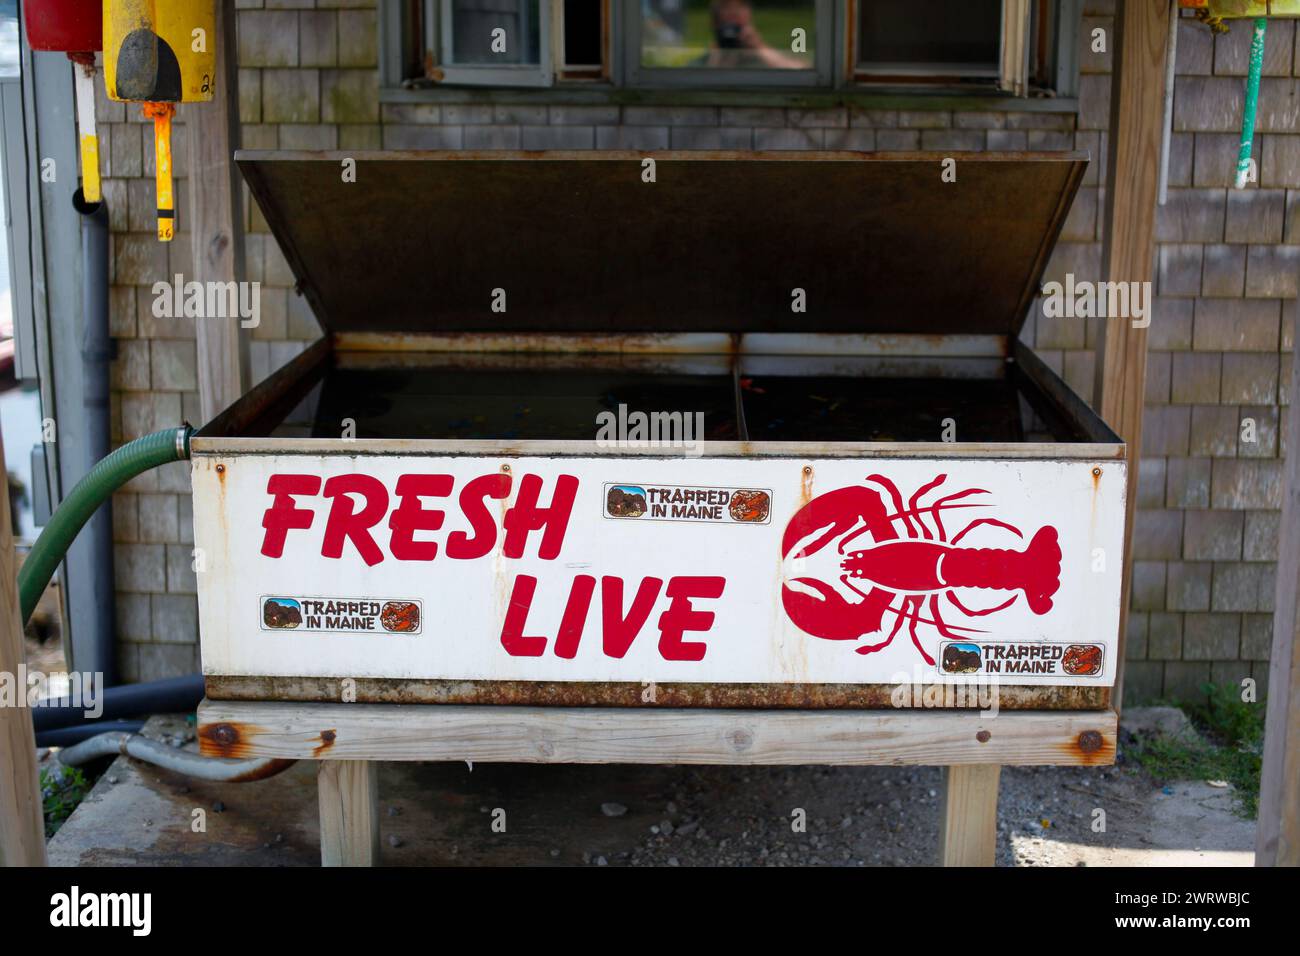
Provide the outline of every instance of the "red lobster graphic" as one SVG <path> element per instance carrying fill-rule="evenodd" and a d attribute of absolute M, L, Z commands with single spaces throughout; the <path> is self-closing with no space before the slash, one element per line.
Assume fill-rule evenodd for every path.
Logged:
<path fill-rule="evenodd" d="M 880 643 L 856 647 L 857 654 L 869 654 L 888 647 L 907 619 L 912 642 L 928 664 L 935 664 L 918 639 L 917 624 L 932 624 L 941 636 L 961 638 L 957 632 L 982 633 L 979 629 L 946 624 L 939 612 L 941 595 L 967 617 L 987 616 L 1010 607 L 1023 593 L 1032 612 L 1041 615 L 1049 611 L 1059 584 L 1061 552 L 1055 527 L 1042 526 L 1024 551 L 957 547 L 960 540 L 978 526 L 996 526 L 1024 538 L 1019 528 L 990 517 L 975 519 L 948 541 L 941 514 L 951 508 L 990 507 L 986 504 L 952 502 L 990 492 L 973 488 L 942 497 L 928 505 L 920 504 L 922 497 L 944 483 L 945 473 L 919 488 L 905 506 L 894 482 L 876 473 L 866 479 L 882 487 L 892 500 L 892 512 L 879 491 L 863 486 L 846 487 L 816 497 L 792 516 L 783 536 L 783 559 L 813 556 L 842 534 L 837 549 L 843 556 L 849 543 L 866 532 L 876 544 L 850 552 L 840 564 L 840 582 L 864 600 L 850 603 L 835 588 L 815 578 L 797 577 L 793 581 L 814 591 L 818 597 L 783 586 L 783 605 L 794 625 L 814 637 L 833 640 L 852 640 L 882 631 L 884 615 L 891 614 L 896 618 L 888 637 Z M 953 588 L 975 588 L 1017 592 L 1000 605 L 984 609 L 967 609 L 955 595 Z M 867 593 L 854 584 L 855 579 L 872 585 Z M 920 616 L 927 597 L 931 618 Z M 901 538 L 895 526 L 900 523 L 906 535 Z M 897 594 L 902 598 L 898 607 L 891 604 Z"/>

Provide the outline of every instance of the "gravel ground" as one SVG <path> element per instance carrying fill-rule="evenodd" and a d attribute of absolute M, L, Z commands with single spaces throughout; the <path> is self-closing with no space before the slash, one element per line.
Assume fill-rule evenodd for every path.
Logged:
<path fill-rule="evenodd" d="M 630 806 L 627 811 L 660 816 L 638 843 L 587 850 L 583 862 L 636 865 L 811 865 L 862 866 L 923 865 L 935 862 L 942 805 L 942 772 L 936 768 L 760 768 L 744 770 L 713 767 L 678 770 L 673 791 L 644 797 L 659 797 L 658 807 Z M 1075 865 L 1060 843 L 1107 846 L 1106 835 L 1091 832 L 1093 811 L 1098 805 L 1114 807 L 1117 814 L 1140 805 L 1140 795 L 1153 787 L 1136 775 L 1113 769 L 1005 768 L 1000 783 L 998 865 Z M 612 797 L 601 810 L 605 813 L 625 806 Z"/>

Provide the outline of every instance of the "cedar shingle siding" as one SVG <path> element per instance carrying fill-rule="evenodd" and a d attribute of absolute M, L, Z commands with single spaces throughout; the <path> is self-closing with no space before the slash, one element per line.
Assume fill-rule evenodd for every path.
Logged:
<path fill-rule="evenodd" d="M 1151 330 L 1127 675 L 1131 698 L 1194 693 L 1203 681 L 1266 680 L 1281 492 L 1284 425 L 1300 257 L 1300 63 L 1292 21 L 1271 21 L 1255 144 L 1261 182 L 1240 193 L 1229 188 L 1240 124 L 1249 29 L 1217 37 L 1186 18 L 1180 27 L 1169 201 L 1159 212 L 1156 299 Z M 1046 277 L 1099 280 L 1111 57 L 1088 49 L 1093 28 L 1112 29 L 1113 3 L 1089 0 L 1078 36 L 1081 70 L 1078 112 L 791 109 L 760 107 L 563 105 L 463 102 L 379 104 L 374 0 L 240 0 L 238 52 L 243 145 L 261 148 L 498 148 L 1088 150 L 1094 158 Z M 198 417 L 193 320 L 153 318 L 151 283 L 189 270 L 185 136 L 176 134 L 180 235 L 169 247 L 154 241 L 151 133 L 137 110 L 100 99 L 101 157 L 114 237 L 115 441 Z M 186 465 L 178 464 L 141 476 L 114 499 L 122 673 L 142 681 L 198 668 L 194 574 L 190 567 L 191 515 Z M 260 215 L 248 210 L 247 274 L 262 284 L 262 324 L 252 332 L 252 378 L 258 380 L 299 352 L 319 331 Z M 1085 398 L 1092 394 L 1098 320 L 1046 319 L 1036 307 L 1023 336 Z M 1241 441 L 1244 418 L 1255 420 L 1256 442 Z"/>

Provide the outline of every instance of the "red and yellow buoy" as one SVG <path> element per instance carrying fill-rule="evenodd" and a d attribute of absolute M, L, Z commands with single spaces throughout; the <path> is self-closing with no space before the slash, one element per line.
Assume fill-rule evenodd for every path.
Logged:
<path fill-rule="evenodd" d="M 94 96 L 96 71 L 94 54 L 103 48 L 103 23 L 101 0 L 27 0 L 23 5 L 25 34 L 32 50 L 65 52 L 74 65 L 76 103 L 82 172 L 82 195 L 85 202 L 92 204 L 100 202 L 102 197 Z"/>
<path fill-rule="evenodd" d="M 153 120 L 155 140 L 158 240 L 172 241 L 176 230 L 171 143 L 172 121 L 177 103 L 210 101 L 215 93 L 215 0 L 103 0 L 105 82 L 109 98 L 119 101 L 141 103 L 145 116 Z"/>
<path fill-rule="evenodd" d="M 157 222 L 157 233 L 159 241 L 170 241 L 174 238 L 175 212 L 171 142 L 172 119 L 175 113 L 175 105 L 170 102 L 146 102 L 142 108 L 145 116 L 153 120 L 154 127 Z"/>

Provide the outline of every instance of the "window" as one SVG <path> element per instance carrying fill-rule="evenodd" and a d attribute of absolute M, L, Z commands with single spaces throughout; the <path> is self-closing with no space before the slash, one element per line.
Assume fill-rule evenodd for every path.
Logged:
<path fill-rule="evenodd" d="M 15 78 L 19 76 L 20 51 L 19 44 L 18 13 L 16 0 L 1 0 L 0 5 L 0 78 Z"/>
<path fill-rule="evenodd" d="M 630 0 L 625 35 L 625 50 L 629 85 L 823 85 L 829 80 L 833 4 L 819 0 Z"/>
<path fill-rule="evenodd" d="M 399 4 L 396 14 L 385 11 L 391 18 L 384 38 L 400 62 L 395 74 L 405 86 L 450 84 L 519 87 L 551 86 L 556 80 L 575 81 L 606 78 L 607 0 L 413 0 Z"/>
<path fill-rule="evenodd" d="M 560 76 L 564 79 L 603 79 L 606 74 L 606 62 L 605 53 L 607 33 L 603 11 L 604 0 L 565 0 L 563 7 L 563 46 Z"/>
<path fill-rule="evenodd" d="M 1081 15 L 1081 0 L 612 0 L 403 0 L 385 5 L 385 83 L 413 88 L 446 84 L 527 87 L 596 83 L 633 88 L 691 88 L 729 90 L 749 88 L 936 88 L 1026 96 L 1068 94 L 1073 84 L 1073 48 Z"/>
<path fill-rule="evenodd" d="M 853 78 L 860 83 L 958 83 L 981 84 L 1022 96 L 1034 88 L 1049 89 L 1056 78 L 1047 70 L 1055 45 L 1053 33 L 1057 26 L 1056 8 L 1061 4 L 1039 0 L 927 0 L 924 17 L 916 16 L 917 5 L 911 0 L 864 0 L 857 5 Z"/>
<path fill-rule="evenodd" d="M 438 16 L 430 22 L 436 29 L 437 69 L 441 80 L 447 82 L 526 86 L 549 85 L 551 77 L 551 47 L 541 39 L 549 34 L 550 3 L 546 0 L 438 0 Z"/>
<path fill-rule="evenodd" d="M 907 12 L 917 10 L 913 0 L 874 0 L 859 5 L 857 32 L 857 69 L 861 75 L 905 76 L 934 75 L 997 77 L 999 70 L 1001 39 L 1001 0 L 930 0 L 925 17 L 909 16 Z"/>

